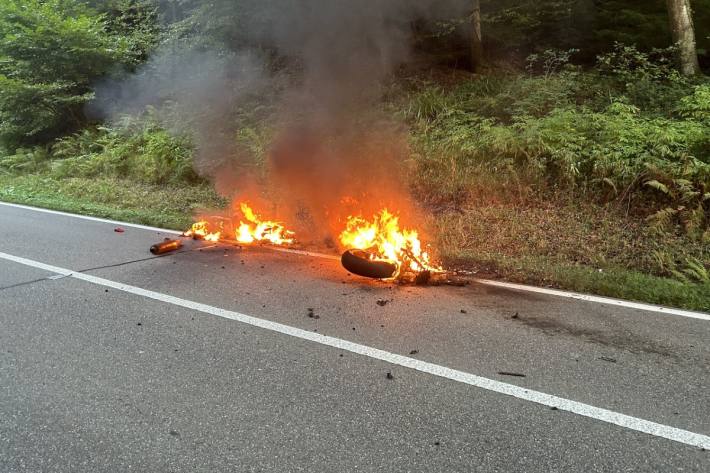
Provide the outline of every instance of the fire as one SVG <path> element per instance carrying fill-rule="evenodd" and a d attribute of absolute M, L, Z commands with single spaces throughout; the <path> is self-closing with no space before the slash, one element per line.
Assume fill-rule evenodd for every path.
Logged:
<path fill-rule="evenodd" d="M 416 230 L 399 229 L 399 217 L 384 208 L 369 221 L 359 216 L 348 216 L 346 227 L 339 237 L 341 244 L 346 248 L 364 250 L 372 254 L 372 259 L 388 261 L 396 264 L 398 268 L 397 276 L 409 271 L 418 273 L 424 271 L 439 271 L 440 269 L 431 261 L 428 253 L 422 249 L 422 245 Z"/>
<path fill-rule="evenodd" d="M 184 236 L 202 240 L 210 241 L 214 242 L 219 241 L 222 234 L 222 231 L 210 232 L 208 221 L 200 221 L 193 224 L 190 230 L 183 233 Z"/>
<path fill-rule="evenodd" d="M 234 228 L 233 233 L 224 230 L 225 221 L 230 223 L 231 219 L 222 219 L 218 230 L 211 228 L 211 224 L 205 220 L 194 223 L 189 231 L 183 232 L 183 236 L 207 241 L 216 242 L 233 236 L 236 241 L 243 244 L 262 243 L 269 243 L 275 245 L 288 245 L 294 243 L 294 232 L 287 230 L 282 223 L 273 221 L 262 221 L 247 203 L 240 203 L 240 209 L 244 219 Z M 231 227 L 231 224 L 227 223 L 227 228 Z"/>
<path fill-rule="evenodd" d="M 286 230 L 283 224 L 273 221 L 262 221 L 246 203 L 240 203 L 240 209 L 244 217 L 247 222 L 241 221 L 239 226 L 236 230 L 236 239 L 238 242 L 248 244 L 256 242 L 264 242 L 276 245 L 286 245 L 294 243 L 293 232 Z"/>

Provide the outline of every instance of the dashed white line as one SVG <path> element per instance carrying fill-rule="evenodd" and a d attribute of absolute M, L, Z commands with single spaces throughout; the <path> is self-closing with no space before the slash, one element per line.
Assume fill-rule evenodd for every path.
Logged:
<path fill-rule="evenodd" d="M 28 266 L 139 296 L 231 320 L 364 356 L 490 391 L 546 406 L 552 407 L 635 431 L 705 449 L 710 449 L 710 436 L 705 435 L 642 419 L 575 401 L 509 384 L 439 365 L 415 359 L 357 343 L 316 333 L 236 312 L 94 276 L 0 252 L 0 259 Z"/>
<path fill-rule="evenodd" d="M 623 300 L 554 289 L 483 279 L 474 279 L 477 283 L 490 286 L 504 288 L 519 291 L 535 293 L 601 304 L 638 310 L 710 321 L 710 313 L 699 312 Z M 57 211 L 10 203 L 0 202 L 0 205 L 28 210 L 98 222 L 176 235 L 183 234 L 179 231 L 166 229 L 100 218 Z M 263 247 L 277 251 L 305 256 L 338 260 L 337 256 L 314 252 L 286 248 L 270 247 Z"/>

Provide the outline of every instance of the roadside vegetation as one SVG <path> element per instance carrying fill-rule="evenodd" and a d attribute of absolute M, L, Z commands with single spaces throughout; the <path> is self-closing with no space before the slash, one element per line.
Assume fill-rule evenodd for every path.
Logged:
<path fill-rule="evenodd" d="M 447 265 L 475 270 L 478 275 L 701 310 L 710 310 L 710 81 L 706 76 L 680 74 L 677 62 L 677 49 L 651 31 L 630 32 L 615 24 L 613 2 L 602 2 L 606 8 L 593 32 L 592 51 L 552 38 L 543 41 L 540 30 L 561 20 L 549 10 L 502 9 L 484 14 L 484 25 L 509 25 L 490 38 L 491 48 L 509 61 L 489 61 L 481 74 L 472 74 L 427 49 L 428 65 L 402 69 L 383 88 L 381 112 L 406 129 L 411 150 L 406 178 L 418 204 L 431 215 L 431 232 L 436 248 Z M 152 107 L 108 121 L 87 117 L 86 106 L 94 100 L 93 83 L 137 69 L 160 43 L 184 40 L 185 31 L 198 31 L 203 40 L 222 41 L 226 25 L 207 10 L 180 7 L 181 19 L 161 2 L 85 2 L 62 0 L 21 2 L 0 0 L 0 200 L 182 229 L 188 226 L 195 211 L 227 205 L 192 164 L 197 145 L 188 130 L 177 132 L 157 117 L 160 111 Z M 257 115 L 241 109 L 234 119 L 241 125 L 231 139 L 263 162 L 264 142 L 274 118 L 266 105 Z M 641 2 L 627 2 L 625 12 L 658 22 L 666 12 L 657 5 L 644 9 Z M 438 30 L 421 35 L 425 41 L 457 45 Z M 710 2 L 696 2 L 697 17 L 710 18 Z M 539 45 L 521 52 L 521 45 L 534 31 Z M 701 47 L 710 32 L 696 21 Z M 701 62 L 708 64 L 708 54 L 701 48 Z"/>

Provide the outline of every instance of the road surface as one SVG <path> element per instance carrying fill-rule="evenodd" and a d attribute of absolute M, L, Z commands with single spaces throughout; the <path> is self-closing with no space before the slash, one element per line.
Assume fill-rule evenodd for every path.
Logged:
<path fill-rule="evenodd" d="M 188 241 L 182 252 L 156 258 L 148 253 L 148 246 L 171 234 L 122 224 L 123 234 L 114 231 L 118 224 L 0 204 L 0 472 L 217 472 L 305 471 L 309 472 L 636 471 L 710 471 L 710 315 L 667 312 L 473 283 L 465 287 L 413 287 L 374 282 L 348 275 L 335 260 L 269 250 Z"/>

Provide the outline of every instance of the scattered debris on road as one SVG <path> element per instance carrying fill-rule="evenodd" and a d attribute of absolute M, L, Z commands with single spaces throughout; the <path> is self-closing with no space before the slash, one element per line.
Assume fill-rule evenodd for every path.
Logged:
<path fill-rule="evenodd" d="M 307 311 L 308 311 L 307 316 L 310 318 L 315 319 L 319 319 L 320 317 L 320 316 L 315 314 L 313 308 L 308 308 Z"/>
<path fill-rule="evenodd" d="M 394 377 L 391 372 L 387 372 L 386 377 L 387 379 L 392 380 L 394 379 Z"/>
<path fill-rule="evenodd" d="M 411 350 L 409 354 L 411 355 L 415 355 L 419 353 L 419 351 L 415 349 L 416 350 Z"/>
<path fill-rule="evenodd" d="M 461 314 L 465 314 L 468 312 L 464 309 L 461 309 L 460 312 Z"/>
<path fill-rule="evenodd" d="M 517 311 L 512 317 L 511 315 L 511 319 L 518 319 L 519 317 L 519 315 Z"/>
<path fill-rule="evenodd" d="M 598 358 L 601 359 L 599 360 L 606 361 L 612 363 L 617 363 L 617 359 L 611 357 L 603 356 L 602 356 Z"/>
<path fill-rule="evenodd" d="M 124 229 L 120 227 L 116 227 L 115 229 L 114 227 L 114 232 L 119 233 L 124 233 L 125 231 Z"/>

